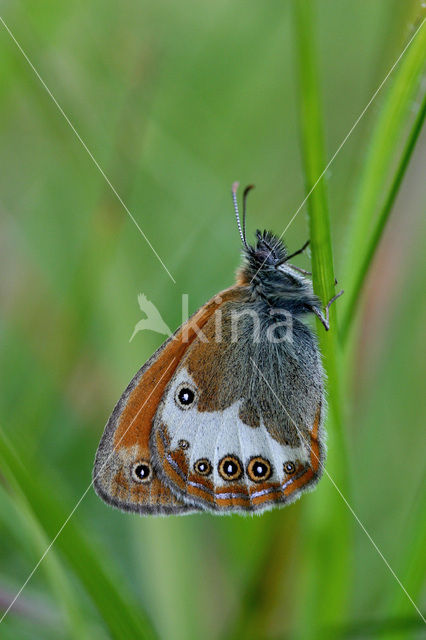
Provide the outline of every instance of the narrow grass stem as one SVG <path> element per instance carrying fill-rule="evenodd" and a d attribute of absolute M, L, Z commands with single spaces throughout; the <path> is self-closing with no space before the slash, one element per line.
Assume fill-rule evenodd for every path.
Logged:
<path fill-rule="evenodd" d="M 306 190 L 309 191 L 321 172 L 325 162 L 319 81 L 315 61 L 314 39 L 312 21 L 312 0 L 304 0 L 295 4 L 295 26 L 300 92 L 301 131 L 305 174 Z M 335 281 L 330 224 L 325 180 L 321 180 L 307 202 L 311 246 L 313 283 L 315 292 L 325 305 L 335 294 Z M 325 332 L 321 323 L 317 321 L 318 336 L 328 377 L 329 401 L 336 429 L 341 429 L 342 421 L 341 403 L 338 378 L 337 333 L 336 327 L 337 323 L 336 304 L 330 306 L 330 331 Z"/>
<path fill-rule="evenodd" d="M 384 228 L 403 177 L 424 117 L 422 113 L 424 105 L 420 108 L 389 190 L 388 195 L 382 208 L 383 194 L 387 187 L 394 159 L 406 129 L 406 123 L 417 98 L 425 68 L 426 27 L 423 21 L 417 33 L 395 73 L 382 104 L 377 121 L 371 134 L 361 177 L 357 185 L 351 216 L 351 222 L 347 236 L 345 259 L 343 266 L 342 282 L 346 292 L 341 305 L 344 319 L 343 328 L 343 340 L 346 340 L 355 311 L 356 303 L 373 256 Z"/>
<path fill-rule="evenodd" d="M 356 306 L 374 256 L 398 193 L 424 122 L 426 114 L 426 93 L 422 102 L 409 134 L 391 183 L 389 190 L 377 219 L 374 224 L 372 232 L 366 243 L 365 253 L 356 271 L 354 278 L 354 283 L 348 294 L 349 300 L 345 312 L 342 324 L 341 335 L 342 342 L 345 344 L 348 338 L 356 311 Z"/>
<path fill-rule="evenodd" d="M 335 281 L 329 212 L 327 199 L 326 176 L 316 184 L 318 178 L 326 164 L 325 156 L 319 76 L 316 61 L 317 55 L 313 22 L 313 3 L 309 0 L 302 0 L 294 3 L 294 15 L 297 67 L 299 80 L 301 133 L 305 178 L 305 188 L 308 194 L 316 183 L 307 203 L 312 256 L 312 268 L 314 291 L 325 305 L 335 294 Z M 312 609 L 305 630 L 309 636 L 318 628 L 332 621 L 325 619 L 324 615 L 331 615 L 333 622 L 344 619 L 347 599 L 349 561 L 349 516 L 330 487 L 322 489 L 322 512 L 328 514 L 327 522 L 322 515 L 320 522 L 311 520 L 308 524 L 314 539 L 305 542 L 313 548 L 311 565 L 307 567 L 309 599 Z M 336 303 L 330 309 L 330 331 L 325 332 L 323 326 L 317 321 L 318 338 L 328 381 L 328 396 L 330 409 L 329 432 L 329 454 L 327 466 L 344 492 L 348 494 L 348 481 L 343 429 L 343 415 L 340 383 Z M 322 559 L 327 548 L 332 550 L 325 567 Z M 320 582 L 316 576 L 328 574 L 327 584 Z M 312 563 L 319 563 L 318 571 L 314 570 Z"/>

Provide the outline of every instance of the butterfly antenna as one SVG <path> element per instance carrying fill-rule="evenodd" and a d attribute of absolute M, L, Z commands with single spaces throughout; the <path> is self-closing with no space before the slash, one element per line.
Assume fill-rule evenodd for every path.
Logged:
<path fill-rule="evenodd" d="M 237 223 L 240 235 L 243 245 L 247 248 L 248 248 L 247 241 L 246 243 L 245 235 L 242 228 L 240 218 L 238 206 L 237 197 L 236 195 L 239 184 L 238 182 L 234 182 L 232 186 L 232 195 L 235 213 L 237 221 Z"/>
<path fill-rule="evenodd" d="M 247 186 L 244 190 L 243 195 L 243 216 L 242 231 L 245 245 L 247 246 L 246 237 L 246 206 L 247 196 L 250 191 L 254 188 L 253 184 Z"/>

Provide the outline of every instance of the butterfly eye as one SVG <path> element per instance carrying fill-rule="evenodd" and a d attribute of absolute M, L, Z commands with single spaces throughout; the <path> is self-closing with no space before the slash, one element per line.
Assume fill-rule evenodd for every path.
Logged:
<path fill-rule="evenodd" d="M 249 462 L 247 467 L 247 471 L 248 475 L 253 482 L 259 482 L 267 480 L 271 476 L 272 472 L 271 463 L 270 465 L 269 461 L 261 457 L 253 457 Z"/>
<path fill-rule="evenodd" d="M 175 395 L 175 401 L 179 408 L 185 410 L 191 407 L 196 400 L 197 396 L 196 390 L 190 385 L 186 383 L 184 383 L 177 388 Z"/>
<path fill-rule="evenodd" d="M 241 476 L 243 471 L 241 462 L 239 460 L 236 456 L 228 455 L 221 459 L 218 466 L 218 471 L 222 478 L 228 481 L 238 480 Z"/>
<path fill-rule="evenodd" d="M 194 470 L 199 474 L 203 476 L 207 476 L 211 473 L 212 469 L 212 465 L 208 459 L 203 458 L 198 460 L 194 463 Z"/>
<path fill-rule="evenodd" d="M 147 483 L 151 481 L 152 475 L 152 468 L 149 462 L 145 461 L 139 461 L 133 465 L 132 470 L 132 477 L 135 482 L 142 483 Z"/>
<path fill-rule="evenodd" d="M 289 461 L 288 461 L 284 463 L 283 467 L 286 474 L 290 475 L 294 473 L 295 471 L 295 465 L 293 462 Z"/>

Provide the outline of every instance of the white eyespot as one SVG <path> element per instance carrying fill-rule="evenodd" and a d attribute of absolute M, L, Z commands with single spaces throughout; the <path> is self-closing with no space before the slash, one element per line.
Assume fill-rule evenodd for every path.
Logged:
<path fill-rule="evenodd" d="M 180 384 L 176 390 L 174 398 L 177 405 L 181 410 L 186 410 L 194 406 L 198 398 L 197 389 L 190 383 L 185 382 Z"/>
<path fill-rule="evenodd" d="M 238 457 L 233 455 L 227 455 L 221 459 L 218 465 L 218 471 L 220 475 L 224 480 L 229 481 L 235 481 L 241 478 L 243 474 L 243 467 Z"/>
<path fill-rule="evenodd" d="M 269 479 L 272 473 L 272 468 L 270 462 L 266 459 L 259 456 L 251 458 L 247 466 L 247 473 L 250 479 L 254 482 L 258 483 Z"/>

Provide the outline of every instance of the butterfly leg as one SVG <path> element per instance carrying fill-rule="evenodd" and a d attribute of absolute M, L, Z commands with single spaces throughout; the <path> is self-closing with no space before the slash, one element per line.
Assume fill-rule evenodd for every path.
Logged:
<path fill-rule="evenodd" d="M 304 252 L 309 245 L 310 244 L 310 240 L 307 240 L 303 246 L 298 250 L 286 257 L 284 261 L 282 262 L 286 262 L 290 259 Z"/>
<path fill-rule="evenodd" d="M 288 263 L 288 267 L 289 266 L 293 269 L 303 274 L 303 275 L 307 275 L 311 276 L 312 274 L 312 272 L 306 270 L 294 265 L 290 263 Z"/>
<path fill-rule="evenodd" d="M 317 307 L 312 307 L 313 312 L 319 319 L 323 325 L 327 332 L 330 328 L 329 321 L 329 309 L 332 303 L 344 293 L 344 290 L 342 290 L 331 298 L 325 307 L 324 313 Z"/>

